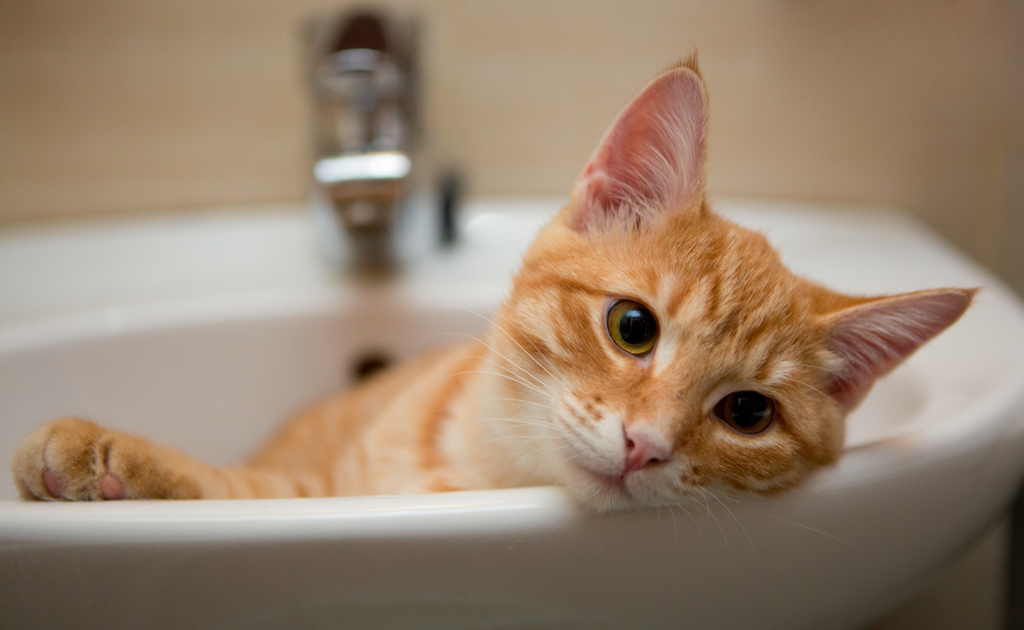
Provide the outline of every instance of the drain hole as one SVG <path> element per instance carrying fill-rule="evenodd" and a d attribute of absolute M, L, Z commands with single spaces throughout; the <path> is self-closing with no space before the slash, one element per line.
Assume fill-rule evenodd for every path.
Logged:
<path fill-rule="evenodd" d="M 362 354 L 352 365 L 352 377 L 357 381 L 362 381 L 385 369 L 392 363 L 392 359 L 386 354 L 373 352 Z"/>

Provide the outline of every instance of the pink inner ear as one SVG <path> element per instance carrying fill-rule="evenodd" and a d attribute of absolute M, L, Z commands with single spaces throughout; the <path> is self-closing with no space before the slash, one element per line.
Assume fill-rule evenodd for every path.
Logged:
<path fill-rule="evenodd" d="M 703 180 L 706 109 L 703 81 L 692 69 L 681 67 L 668 72 L 655 79 L 619 114 L 574 185 L 573 202 L 575 206 L 574 227 L 580 230 L 616 213 L 634 210 L 639 206 L 658 211 L 678 210 L 703 194 Z"/>
<path fill-rule="evenodd" d="M 956 321 L 969 306 L 975 290 L 950 289 L 916 293 L 888 298 L 849 308 L 836 315 L 828 339 L 828 346 L 842 361 L 830 380 L 829 395 L 841 405 L 853 409 L 867 393 L 877 379 L 890 371 L 922 345 Z"/>

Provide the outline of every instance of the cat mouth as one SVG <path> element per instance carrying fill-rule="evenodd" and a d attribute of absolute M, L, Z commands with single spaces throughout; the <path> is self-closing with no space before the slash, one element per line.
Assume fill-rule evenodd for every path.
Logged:
<path fill-rule="evenodd" d="M 630 494 L 626 486 L 625 474 L 613 475 L 609 475 L 605 473 L 599 472 L 578 463 L 574 463 L 575 467 L 583 473 L 590 480 L 602 490 L 621 493 L 628 495 Z"/>

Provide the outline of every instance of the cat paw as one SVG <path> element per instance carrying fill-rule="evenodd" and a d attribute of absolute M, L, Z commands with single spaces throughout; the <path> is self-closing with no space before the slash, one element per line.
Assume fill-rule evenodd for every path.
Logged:
<path fill-rule="evenodd" d="M 76 418 L 66 418 L 49 423 L 31 434 L 17 450 L 12 463 L 12 470 L 21 496 L 26 499 L 51 500 L 107 500 L 161 498 L 198 498 L 199 492 L 195 484 L 175 477 L 160 460 L 153 445 L 143 440 L 101 427 L 93 422 Z"/>

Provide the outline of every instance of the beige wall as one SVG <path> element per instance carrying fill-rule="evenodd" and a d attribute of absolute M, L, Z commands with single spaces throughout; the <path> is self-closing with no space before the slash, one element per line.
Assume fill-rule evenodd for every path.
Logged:
<path fill-rule="evenodd" d="M 1024 172 L 1024 66 L 1021 13 L 1011 2 L 762 2 L 487 0 L 411 0 L 391 4 L 419 13 L 423 23 L 429 153 L 441 162 L 462 164 L 476 194 L 564 193 L 613 115 L 658 69 L 696 46 L 711 90 L 713 124 L 710 183 L 713 193 L 885 204 L 907 207 L 1024 290 L 1024 257 L 1015 245 L 1024 235 L 1020 173 Z M 0 1 L 0 221 L 303 198 L 308 173 L 307 106 L 302 79 L 297 25 L 301 17 L 338 4 L 313 0 L 90 0 Z"/>
<path fill-rule="evenodd" d="M 410 0 L 391 4 L 418 12 L 423 22 L 428 152 L 434 164 L 460 163 L 476 194 L 564 193 L 615 113 L 657 70 L 697 47 L 712 96 L 711 175 L 712 193 L 894 205 L 912 210 L 1024 292 L 1024 143 L 1024 41 L 1020 5 L 1005 1 L 861 2 L 760 1 L 756 2 L 508 0 Z M 309 168 L 307 104 L 300 68 L 299 18 L 338 4 L 313 0 L 0 0 L 0 223 L 22 220 L 304 198 Z M 1000 555 L 991 551 L 980 570 L 968 562 L 946 572 L 955 591 L 969 594 L 960 584 L 991 583 Z M 990 628 L 998 595 L 992 585 L 975 601 Z M 957 619 L 924 597 L 917 605 L 948 619 Z M 916 627 L 898 620 L 904 611 L 878 627 Z"/>

